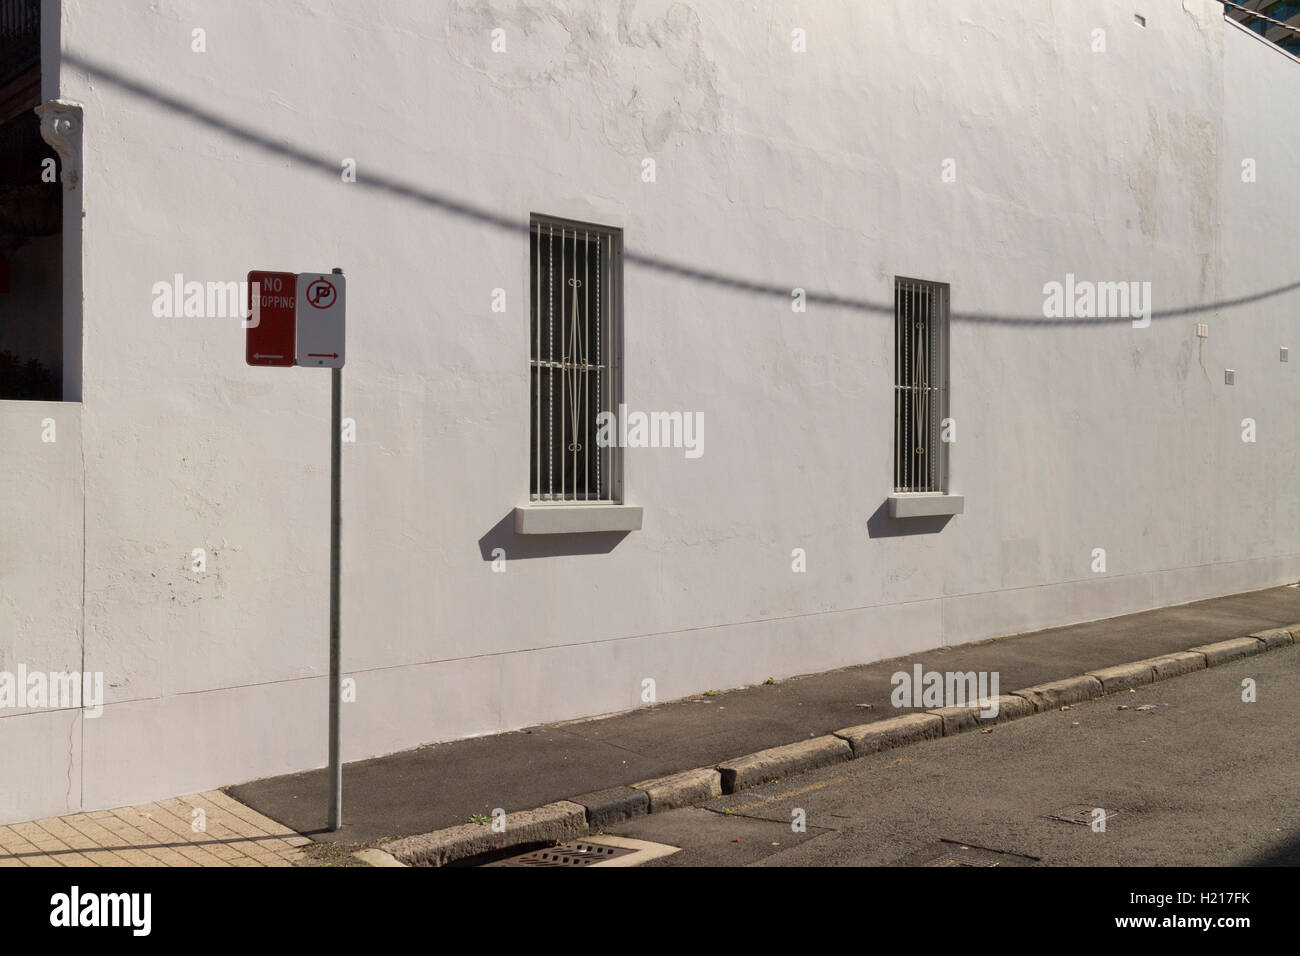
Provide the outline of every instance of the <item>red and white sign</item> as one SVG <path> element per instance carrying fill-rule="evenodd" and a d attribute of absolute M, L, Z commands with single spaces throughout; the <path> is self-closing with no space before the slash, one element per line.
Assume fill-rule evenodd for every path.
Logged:
<path fill-rule="evenodd" d="M 288 367 L 295 365 L 297 276 L 293 273 L 262 271 L 250 271 L 248 275 L 249 315 L 245 320 L 246 334 L 246 364 L 254 366 Z"/>
<path fill-rule="evenodd" d="M 315 274 L 306 273 L 297 275 L 296 361 L 299 366 L 342 368 L 345 360 L 345 280 L 342 274 Z"/>

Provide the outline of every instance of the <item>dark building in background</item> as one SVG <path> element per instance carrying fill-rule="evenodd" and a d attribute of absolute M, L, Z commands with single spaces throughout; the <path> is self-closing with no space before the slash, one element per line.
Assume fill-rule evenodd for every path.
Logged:
<path fill-rule="evenodd" d="M 0 399 L 59 400 L 62 342 L 61 319 L 61 261 L 62 191 L 57 178 L 57 157 L 40 136 L 40 120 L 32 110 L 40 103 L 41 85 L 40 40 L 40 0 L 0 0 Z"/>

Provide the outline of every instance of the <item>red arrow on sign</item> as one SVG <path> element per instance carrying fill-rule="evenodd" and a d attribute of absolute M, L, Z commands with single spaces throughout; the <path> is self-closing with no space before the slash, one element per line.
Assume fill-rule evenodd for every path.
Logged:
<path fill-rule="evenodd" d="M 323 357 L 338 358 L 338 353 L 308 353 L 308 357 Z"/>

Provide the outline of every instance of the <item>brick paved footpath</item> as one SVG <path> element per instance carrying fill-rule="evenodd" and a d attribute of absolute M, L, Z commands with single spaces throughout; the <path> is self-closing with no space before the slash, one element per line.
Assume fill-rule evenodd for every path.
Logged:
<path fill-rule="evenodd" d="M 76 814 L 0 826 L 0 866 L 281 866 L 310 865 L 299 848 L 312 841 L 275 822 L 221 792 L 212 791 L 135 806 Z"/>

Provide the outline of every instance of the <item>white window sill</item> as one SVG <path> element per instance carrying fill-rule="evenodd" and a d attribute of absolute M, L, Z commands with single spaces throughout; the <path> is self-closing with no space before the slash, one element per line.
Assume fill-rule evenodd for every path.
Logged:
<path fill-rule="evenodd" d="M 560 505 L 535 504 L 515 508 L 515 533 L 520 534 L 559 534 L 639 531 L 642 527 L 642 507 L 614 504 L 594 504 Z"/>
<path fill-rule="evenodd" d="M 964 496 L 939 493 L 897 493 L 889 496 L 889 517 L 898 518 L 940 516 L 958 515 L 964 513 Z"/>

